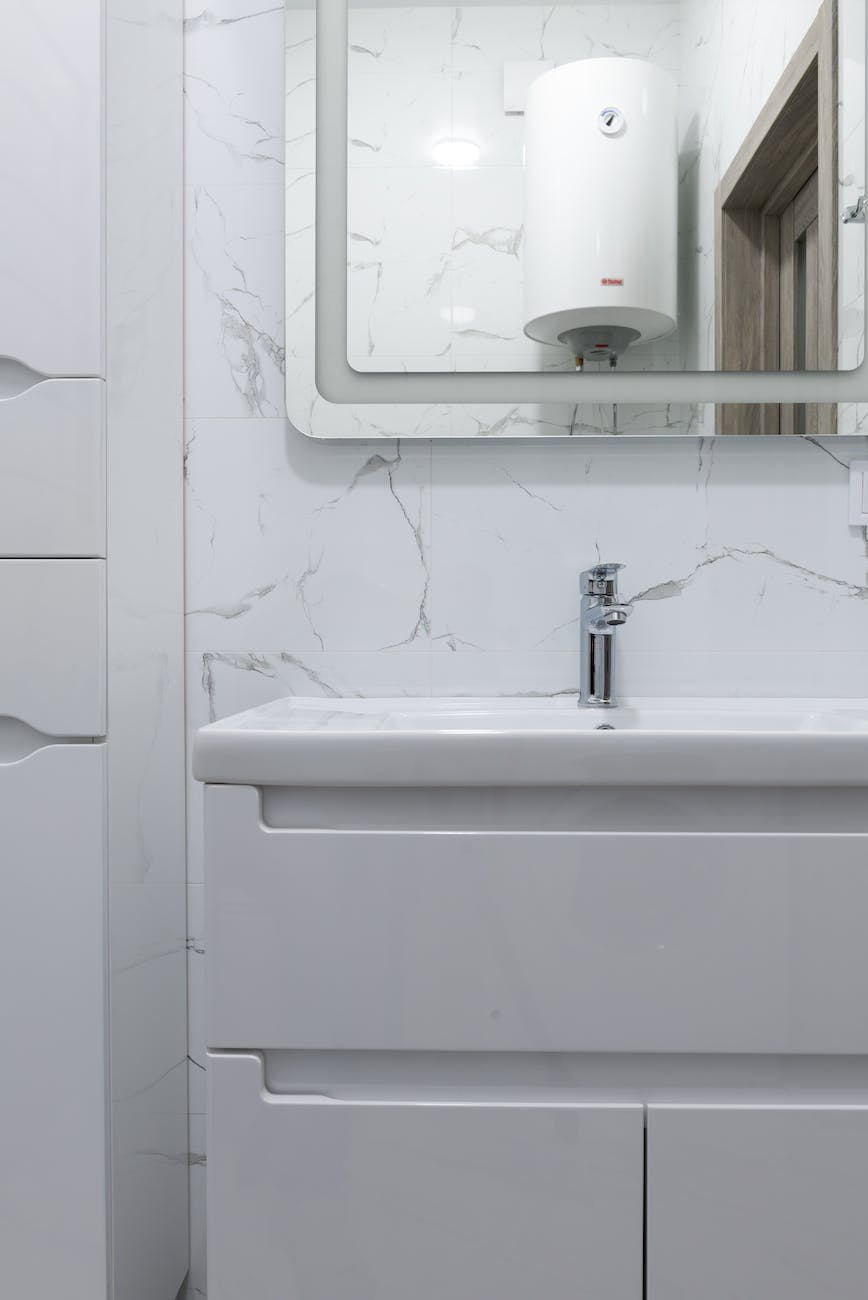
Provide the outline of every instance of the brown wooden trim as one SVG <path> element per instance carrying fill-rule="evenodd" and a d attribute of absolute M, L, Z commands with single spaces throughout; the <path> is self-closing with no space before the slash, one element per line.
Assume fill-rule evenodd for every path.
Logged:
<path fill-rule="evenodd" d="M 794 205 L 790 204 L 780 216 L 779 233 L 781 247 L 780 266 L 780 305 L 782 319 L 793 320 L 796 284 Z M 796 345 L 794 332 L 781 329 L 780 338 L 780 371 L 794 371 L 796 362 Z M 792 404 L 783 404 L 780 409 L 780 434 L 796 434 L 796 410 Z"/>
<path fill-rule="evenodd" d="M 822 370 L 837 369 L 838 157 L 838 0 L 826 1 L 753 125 L 716 191 L 716 242 L 715 365 L 721 372 L 792 369 L 795 363 L 792 342 L 780 339 L 780 293 L 793 292 L 792 266 L 781 266 L 781 220 L 813 174 L 818 172 L 819 216 L 816 238 L 820 292 L 819 330 L 822 343 L 815 367 Z M 717 432 L 737 435 L 794 432 L 795 415 L 792 407 L 728 405 L 717 407 Z M 829 434 L 837 431 L 837 406 L 811 407 L 809 431 Z"/>
<path fill-rule="evenodd" d="M 820 308 L 818 328 L 821 349 L 816 363 L 819 370 L 837 370 L 839 362 L 838 259 L 839 221 L 839 65 L 838 0 L 826 0 L 819 16 L 822 22 L 819 56 L 819 103 L 818 114 L 819 160 L 818 237 Z M 832 403 L 817 406 L 817 429 L 820 436 L 835 435 L 838 427 L 838 407 Z"/>

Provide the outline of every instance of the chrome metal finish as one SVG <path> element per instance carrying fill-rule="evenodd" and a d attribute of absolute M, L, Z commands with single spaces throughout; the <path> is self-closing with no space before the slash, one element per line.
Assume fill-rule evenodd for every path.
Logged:
<path fill-rule="evenodd" d="M 615 670 L 615 630 L 626 622 L 633 608 L 618 601 L 618 574 L 624 566 L 619 564 L 600 564 L 581 574 L 580 656 L 580 687 L 579 708 L 603 708 L 614 707 L 616 703 L 614 690 Z"/>

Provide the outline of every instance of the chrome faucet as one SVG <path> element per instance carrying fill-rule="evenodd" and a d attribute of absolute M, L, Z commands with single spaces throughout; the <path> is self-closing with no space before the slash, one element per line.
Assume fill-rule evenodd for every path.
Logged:
<path fill-rule="evenodd" d="M 618 603 L 618 573 L 625 566 L 618 564 L 600 564 L 581 574 L 580 659 L 580 687 L 579 708 L 613 707 L 617 703 L 614 694 L 615 656 L 614 634 L 617 628 L 625 624 L 632 611 L 632 606 Z"/>

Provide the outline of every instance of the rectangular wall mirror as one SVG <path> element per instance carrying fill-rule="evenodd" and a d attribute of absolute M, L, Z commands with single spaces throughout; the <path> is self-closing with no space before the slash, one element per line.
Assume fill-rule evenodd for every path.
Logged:
<path fill-rule="evenodd" d="M 862 0 L 593 0 L 580 4 L 346 5 L 346 0 L 286 1 L 286 269 L 288 410 L 297 427 L 317 438 L 829 435 L 863 434 L 868 426 L 868 380 L 865 370 L 866 3 Z"/>

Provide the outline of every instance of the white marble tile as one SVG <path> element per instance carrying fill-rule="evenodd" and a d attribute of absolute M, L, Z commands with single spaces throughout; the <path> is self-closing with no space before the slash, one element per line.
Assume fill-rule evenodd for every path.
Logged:
<path fill-rule="evenodd" d="M 795 443 L 745 448 L 705 441 L 694 445 L 664 444 L 550 448 L 543 459 L 531 447 L 435 449 L 433 477 L 433 645 L 452 637 L 459 648 L 524 654 L 573 650 L 577 640 L 578 572 L 598 558 L 626 563 L 622 590 L 635 605 L 634 617 L 620 635 L 625 664 L 634 653 L 704 657 L 752 652 L 779 656 L 868 647 L 865 625 L 866 574 L 864 535 L 846 527 L 846 470 L 819 446 Z"/>
<path fill-rule="evenodd" d="M 425 5 L 417 7 L 354 7 L 350 9 L 348 25 L 349 45 L 349 74 L 351 79 L 366 75 L 377 76 L 385 73 L 422 75 L 448 71 L 451 60 L 451 41 L 452 9 L 444 5 Z"/>
<path fill-rule="evenodd" d="M 453 80 L 453 135 L 456 139 L 474 141 L 480 148 L 480 162 L 481 166 L 498 165 L 522 166 L 524 161 L 525 127 L 523 114 L 505 113 L 503 98 L 503 65 L 498 64 L 471 71 L 456 71 Z"/>
<path fill-rule="evenodd" d="M 450 307 L 451 176 L 435 167 L 356 170 L 351 173 L 349 197 L 348 348 L 354 354 L 373 357 L 377 354 L 434 359 L 449 350 L 451 340 Z"/>
<path fill-rule="evenodd" d="M 196 416 L 281 416 L 284 412 L 284 191 L 283 184 L 194 187 L 187 191 L 187 254 L 185 282 L 186 412 Z"/>
<path fill-rule="evenodd" d="M 284 343 L 287 356 L 313 358 L 315 348 L 315 171 L 288 171 L 286 178 L 285 196 L 286 212 L 284 330 Z"/>
<path fill-rule="evenodd" d="M 187 0 L 185 19 L 185 169 L 187 184 L 203 185 L 281 180 L 284 160 L 284 118 L 282 109 L 284 88 L 283 5 L 260 5 L 251 0 L 239 4 L 233 0 Z M 306 24 L 309 47 L 313 53 L 313 12 L 295 11 L 292 21 Z"/>
<path fill-rule="evenodd" d="M 430 450 L 424 445 L 323 447 L 299 435 L 284 420 L 218 421 L 191 422 L 187 446 L 187 551 L 188 649 L 227 650 L 291 647 L 297 651 L 367 651 L 425 643 L 428 634 L 429 494 Z"/>
<path fill-rule="evenodd" d="M 348 107 L 349 166 L 353 168 L 384 167 L 431 166 L 434 145 L 452 137 L 452 79 L 449 73 L 416 74 L 405 71 L 401 73 L 380 73 L 350 77 Z"/>
<path fill-rule="evenodd" d="M 569 650 L 547 652 L 475 651 L 466 647 L 456 638 L 447 635 L 432 642 L 431 669 L 432 695 L 436 697 L 549 697 L 578 695 L 578 652 Z"/>
<path fill-rule="evenodd" d="M 543 349 L 524 335 L 524 172 L 521 167 L 487 167 L 455 173 L 453 183 L 452 256 L 452 302 L 473 315 L 473 320 L 455 319 L 452 326 L 453 351 L 457 358 L 478 354 L 521 356 L 529 369 L 554 349 Z"/>
<path fill-rule="evenodd" d="M 186 983 L 185 889 L 181 880 L 169 885 L 117 884 L 110 891 L 112 937 L 111 980 L 114 1005 L 112 1095 L 117 1101 L 135 1105 L 146 1114 L 149 1108 L 146 1093 L 179 1064 L 178 1047 L 185 1037 L 186 1015 L 183 992 Z"/>

